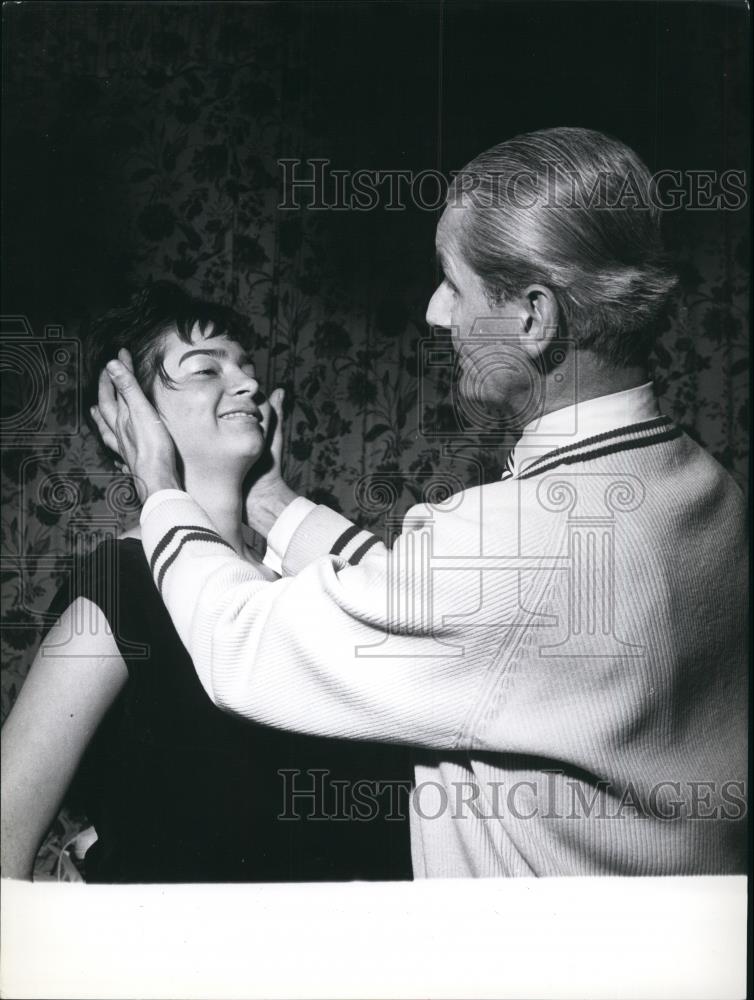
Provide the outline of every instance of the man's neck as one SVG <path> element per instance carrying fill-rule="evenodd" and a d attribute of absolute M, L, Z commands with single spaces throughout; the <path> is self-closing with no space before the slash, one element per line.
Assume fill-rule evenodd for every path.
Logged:
<path fill-rule="evenodd" d="M 643 385 L 649 380 L 646 366 L 639 365 L 628 367 L 608 367 L 587 351 L 580 351 L 576 360 L 569 359 L 569 369 L 564 371 L 560 369 L 547 375 L 545 382 L 544 404 L 540 416 L 562 408 Z M 556 380 L 556 374 L 562 377 Z"/>

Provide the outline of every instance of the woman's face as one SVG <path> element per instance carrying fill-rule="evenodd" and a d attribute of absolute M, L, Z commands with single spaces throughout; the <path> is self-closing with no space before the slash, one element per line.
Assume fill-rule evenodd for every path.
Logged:
<path fill-rule="evenodd" d="M 263 451 L 265 438 L 262 423 L 264 417 L 253 363 L 243 346 L 225 336 L 207 337 L 212 328 L 205 330 L 205 336 L 196 325 L 191 331 L 191 343 L 185 343 L 176 332 L 167 333 L 164 343 L 164 367 L 175 386 L 165 386 L 158 377 L 154 384 L 154 402 L 174 441 L 186 469 L 192 468 L 202 475 L 225 472 L 246 473 Z"/>

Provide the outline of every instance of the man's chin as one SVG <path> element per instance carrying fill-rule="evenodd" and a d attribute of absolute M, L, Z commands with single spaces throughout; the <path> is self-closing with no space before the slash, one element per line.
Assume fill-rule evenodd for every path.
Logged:
<path fill-rule="evenodd" d="M 516 422 L 506 406 L 505 401 L 488 393 L 464 390 L 459 383 L 456 387 L 453 400 L 460 425 L 481 434 L 507 437 L 518 429 Z"/>

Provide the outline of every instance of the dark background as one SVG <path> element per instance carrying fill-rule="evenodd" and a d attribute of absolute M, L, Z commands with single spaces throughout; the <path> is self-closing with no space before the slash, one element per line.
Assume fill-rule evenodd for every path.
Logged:
<path fill-rule="evenodd" d="M 48 325 L 57 324 L 74 344 L 83 318 L 122 301 L 131 289 L 150 278 L 172 277 L 195 293 L 238 307 L 254 327 L 258 366 L 268 387 L 281 383 L 288 389 L 287 474 L 294 487 L 377 530 L 417 500 L 438 470 L 452 470 L 463 482 L 498 475 L 504 455 L 478 447 L 471 465 L 422 429 L 441 425 L 449 374 L 423 378 L 419 341 L 428 334 L 422 318 L 436 278 L 433 239 L 437 215 L 409 204 L 404 211 L 281 212 L 281 157 L 324 157 L 335 170 L 456 170 L 481 150 L 519 132 L 555 125 L 579 125 L 606 131 L 636 148 L 653 170 L 749 169 L 750 153 L 749 19 L 744 3 L 408 3 L 367 4 L 23 4 L 4 7 L 3 234 L 4 389 L 3 416 L 3 717 L 8 711 L 35 652 L 49 599 L 71 568 L 73 526 L 109 518 L 125 524 L 136 512 L 127 500 L 115 505 L 108 490 L 114 479 L 76 412 L 80 376 L 74 358 L 57 384 Z M 681 276 L 681 292 L 659 336 L 655 377 L 664 408 L 744 483 L 748 457 L 748 317 L 750 231 L 745 211 L 668 213 L 665 230 Z M 407 872 L 405 830 L 375 826 L 360 833 L 361 863 L 378 875 Z M 409 774 L 400 753 L 348 747 L 334 757 L 350 776 L 402 777 Z M 69 493 L 51 501 L 50 483 L 69 485 Z M 31 377 L 35 357 L 47 373 L 40 382 Z M 68 829 L 64 814 L 53 833 L 61 839 Z M 40 404 L 22 421 L 30 397 Z"/>
<path fill-rule="evenodd" d="M 272 49 L 264 72 L 278 77 L 271 115 L 307 117 L 306 135 L 279 135 L 275 151 L 279 156 L 323 156 L 339 169 L 458 169 L 479 151 L 519 132 L 563 124 L 588 126 L 615 135 L 634 147 L 654 169 L 741 169 L 749 164 L 749 69 L 746 10 L 744 3 L 406 3 L 207 5 L 25 4 L 5 9 L 4 286 L 6 308 L 64 321 L 128 288 L 128 264 L 135 248 L 116 194 L 125 152 L 135 139 L 119 127 L 119 110 L 107 115 L 113 81 L 151 74 L 154 90 L 184 61 L 211 75 L 257 59 L 260 31 Z M 356 297 L 363 293 L 364 273 L 378 268 L 385 284 L 432 280 L 429 261 L 435 218 L 431 213 L 334 213 L 326 220 L 333 266 L 344 289 Z M 182 33 L 194 16 L 226 27 L 226 46 L 191 50 Z M 150 67 L 128 63 L 129 29 L 140 20 L 152 51 Z M 688 213 L 667 225 L 672 242 L 721 223 Z M 111 61 L 72 47 L 73 40 L 94 48 L 107 34 Z M 238 102 L 239 113 L 256 114 L 259 102 L 251 92 Z M 57 37 L 59 49 L 49 54 L 50 35 Z M 115 103 L 129 101 L 121 88 Z"/>

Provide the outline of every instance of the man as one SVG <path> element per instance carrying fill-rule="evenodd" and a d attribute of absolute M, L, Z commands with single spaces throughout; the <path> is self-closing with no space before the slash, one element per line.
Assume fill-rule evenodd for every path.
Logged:
<path fill-rule="evenodd" d="M 402 534 L 390 550 L 337 514 L 293 495 L 273 471 L 251 491 L 249 523 L 264 535 L 283 578 L 270 583 L 225 547 L 203 511 L 180 491 L 169 438 L 134 381 L 125 358 L 110 364 L 101 384 L 101 423 L 141 485 L 143 545 L 162 596 L 208 694 L 219 706 L 269 725 L 329 736 L 406 743 L 416 748 L 416 785 L 411 799 L 412 851 L 415 876 L 729 873 L 743 870 L 745 850 L 746 579 L 743 498 L 725 470 L 659 412 L 646 374 L 653 324 L 674 280 L 666 268 L 648 171 L 632 150 L 598 133 L 564 127 L 517 137 L 474 159 L 454 182 L 436 236 L 444 276 L 428 307 L 427 323 L 450 329 L 461 366 L 461 405 L 525 426 L 502 481 L 463 491 L 442 505 L 419 505 L 408 512 Z"/>

